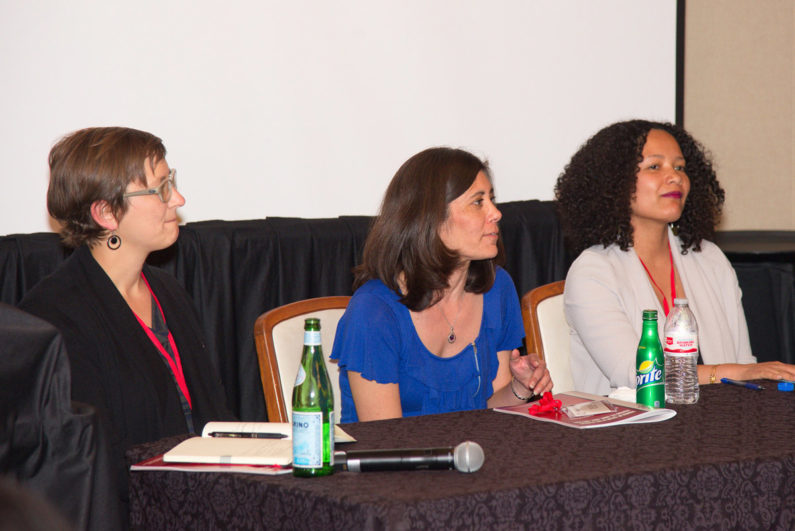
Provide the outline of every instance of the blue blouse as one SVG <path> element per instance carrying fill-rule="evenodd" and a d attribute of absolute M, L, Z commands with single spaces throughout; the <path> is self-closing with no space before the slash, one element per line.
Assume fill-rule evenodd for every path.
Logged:
<path fill-rule="evenodd" d="M 516 289 L 510 276 L 501 268 L 497 268 L 494 285 L 483 296 L 483 311 L 479 333 L 474 343 L 467 344 L 458 354 L 448 358 L 441 358 L 430 352 L 421 341 L 413 325 L 408 308 L 399 302 L 399 295 L 390 290 L 379 280 L 370 280 L 356 291 L 338 324 L 331 359 L 338 360 L 340 368 L 340 389 L 342 401 L 342 422 L 357 422 L 358 418 L 351 391 L 347 371 L 359 372 L 365 379 L 383 383 L 398 383 L 403 416 L 412 416 L 485 408 L 489 397 L 493 394 L 492 382 L 497 375 L 498 365 L 497 352 L 518 348 L 525 336 Z"/>

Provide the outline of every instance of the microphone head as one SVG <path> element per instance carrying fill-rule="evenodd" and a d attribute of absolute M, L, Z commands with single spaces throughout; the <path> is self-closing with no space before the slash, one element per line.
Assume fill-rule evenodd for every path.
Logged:
<path fill-rule="evenodd" d="M 470 473 L 475 472 L 481 468 L 485 458 L 482 447 L 478 444 L 472 441 L 465 441 L 454 447 L 454 466 L 459 472 Z"/>

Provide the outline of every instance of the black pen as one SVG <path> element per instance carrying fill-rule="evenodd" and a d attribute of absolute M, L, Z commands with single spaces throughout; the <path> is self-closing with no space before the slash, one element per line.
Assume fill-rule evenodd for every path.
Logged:
<path fill-rule="evenodd" d="M 289 436 L 281 433 L 259 432 L 212 432 L 208 435 L 211 437 L 242 438 L 276 439 L 281 439 L 286 438 Z"/>
<path fill-rule="evenodd" d="M 754 390 L 762 390 L 765 388 L 760 385 L 748 382 L 743 381 L 739 381 L 727 378 L 721 378 L 721 382 L 727 384 L 743 387 Z"/>

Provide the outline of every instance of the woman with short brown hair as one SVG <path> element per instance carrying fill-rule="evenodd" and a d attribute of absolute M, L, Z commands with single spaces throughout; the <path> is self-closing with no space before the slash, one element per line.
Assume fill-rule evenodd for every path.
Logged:
<path fill-rule="evenodd" d="M 38 283 L 22 300 L 19 307 L 50 322 L 62 333 L 70 359 L 73 399 L 95 406 L 102 424 L 108 430 L 121 485 L 126 485 L 125 451 L 133 445 L 180 433 L 199 433 L 206 421 L 231 419 L 222 385 L 208 354 L 197 313 L 188 295 L 172 276 L 145 263 L 148 254 L 174 244 L 179 232 L 177 210 L 186 200 L 176 189 L 175 172 L 165 160 L 166 150 L 159 138 L 142 131 L 117 127 L 81 129 L 64 137 L 51 149 L 48 210 L 61 225 L 64 243 L 77 248 L 55 272 Z M 126 490 L 119 493 L 124 501 Z"/>

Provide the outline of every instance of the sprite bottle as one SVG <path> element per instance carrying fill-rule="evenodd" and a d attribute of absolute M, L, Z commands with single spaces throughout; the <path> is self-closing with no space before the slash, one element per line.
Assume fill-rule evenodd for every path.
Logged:
<path fill-rule="evenodd" d="M 293 467 L 293 475 L 303 477 L 312 477 L 332 474 L 334 470 L 334 399 L 331 385 L 323 357 L 320 330 L 320 322 L 318 318 L 305 319 L 303 354 L 296 378 L 292 399 Z"/>
<path fill-rule="evenodd" d="M 643 310 L 643 325 L 641 337 L 637 350 L 636 359 L 636 402 L 650 407 L 659 408 L 664 406 L 665 400 L 664 355 L 659 337 L 657 323 L 657 310 Z"/>

